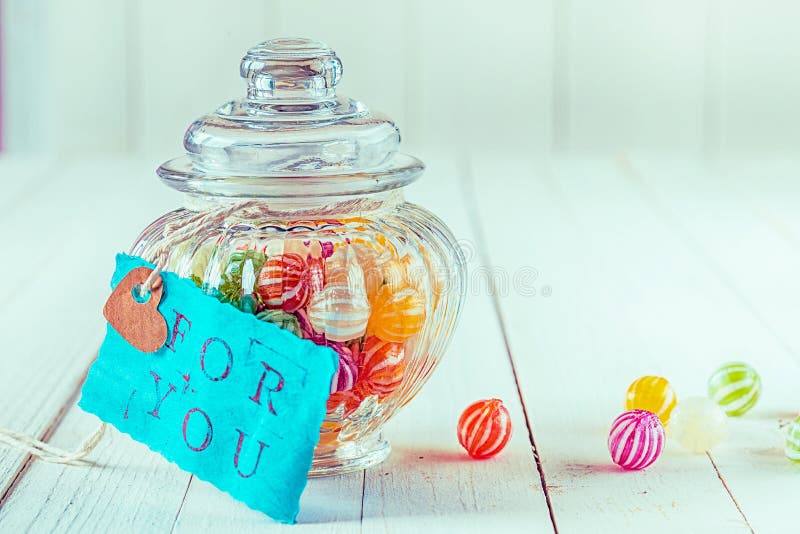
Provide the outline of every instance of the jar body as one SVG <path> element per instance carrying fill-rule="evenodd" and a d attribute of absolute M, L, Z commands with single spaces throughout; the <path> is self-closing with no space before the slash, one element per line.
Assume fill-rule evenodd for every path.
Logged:
<path fill-rule="evenodd" d="M 170 234 L 195 222 L 199 214 L 220 208 L 219 200 L 190 196 L 187 207 L 168 213 L 151 224 L 134 243 L 132 253 L 153 262 L 156 249 L 170 246 L 165 268 L 193 281 L 208 294 L 319 345 L 328 346 L 339 355 L 339 369 L 333 378 L 325 418 L 309 476 L 337 474 L 370 466 L 386 458 L 390 449 L 380 435 L 382 426 L 419 391 L 444 354 L 457 321 L 464 287 L 464 259 L 451 233 L 437 217 L 422 208 L 404 201 L 399 191 L 341 199 L 266 199 L 254 208 L 233 213 L 225 222 L 171 242 Z"/>

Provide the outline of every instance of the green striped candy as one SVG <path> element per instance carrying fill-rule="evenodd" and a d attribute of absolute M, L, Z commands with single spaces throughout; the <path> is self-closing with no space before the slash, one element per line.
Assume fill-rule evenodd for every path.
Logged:
<path fill-rule="evenodd" d="M 714 401 L 725 411 L 728 416 L 740 416 L 750 410 L 758 400 L 761 390 L 761 380 L 755 370 L 747 364 L 739 362 L 725 364 L 715 371 L 710 378 L 708 385 L 710 398 Z"/>
<path fill-rule="evenodd" d="M 785 454 L 791 461 L 800 461 L 800 415 L 788 426 L 786 431 Z"/>

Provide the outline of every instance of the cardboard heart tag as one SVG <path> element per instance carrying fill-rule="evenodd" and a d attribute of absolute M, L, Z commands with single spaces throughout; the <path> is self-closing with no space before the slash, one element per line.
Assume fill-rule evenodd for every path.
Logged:
<path fill-rule="evenodd" d="M 134 295 L 134 288 L 144 283 L 153 270 L 146 267 L 138 267 L 133 269 L 124 277 L 113 291 L 106 303 L 103 312 L 104 316 L 110 325 L 129 343 L 141 352 L 153 353 L 163 346 L 167 337 L 167 326 L 164 318 L 157 309 L 162 297 L 163 288 L 162 279 L 158 277 L 147 298 L 140 302 Z"/>

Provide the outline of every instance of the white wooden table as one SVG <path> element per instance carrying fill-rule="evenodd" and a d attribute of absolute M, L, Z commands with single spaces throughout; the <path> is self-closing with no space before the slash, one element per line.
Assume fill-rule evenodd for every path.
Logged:
<path fill-rule="evenodd" d="M 124 435 L 111 431 L 92 455 L 99 467 L 67 467 L 35 461 L 18 451 L 0 448 L 0 532 L 66 532 L 276 531 L 311 532 L 684 532 L 793 532 L 800 467 L 784 459 L 779 423 L 795 416 L 800 406 L 800 282 L 800 162 L 773 157 L 710 164 L 695 160 L 624 154 L 614 157 L 574 158 L 548 161 L 509 156 L 486 159 L 428 157 L 429 171 L 407 196 L 441 215 L 462 241 L 469 260 L 470 288 L 460 326 L 444 362 L 417 398 L 387 428 L 394 453 L 382 466 L 345 476 L 311 481 L 304 495 L 298 526 L 281 526 L 177 468 Z M 0 264 L 0 426 L 34 434 L 64 448 L 74 448 L 98 423 L 75 406 L 80 385 L 103 334 L 102 308 L 115 252 L 126 248 L 148 221 L 178 204 L 179 198 L 155 180 L 152 161 L 115 159 L 81 162 L 0 158 L 0 220 L 2 260 Z M 682 397 L 705 394 L 705 380 L 717 364 L 737 357 L 751 362 L 763 376 L 764 394 L 753 412 L 731 422 L 732 437 L 708 455 L 690 455 L 669 441 L 661 460 L 643 472 L 622 472 L 611 463 L 606 447 L 607 428 L 620 411 L 627 384 L 642 373 L 667 376 Z M 470 461 L 457 444 L 454 427 L 460 411 L 473 399 L 500 396 L 511 411 L 516 431 L 507 449 L 497 459 Z"/>

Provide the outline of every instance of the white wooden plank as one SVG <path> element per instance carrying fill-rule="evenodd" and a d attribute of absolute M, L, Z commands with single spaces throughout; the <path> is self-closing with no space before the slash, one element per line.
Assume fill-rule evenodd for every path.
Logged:
<path fill-rule="evenodd" d="M 724 3 L 722 37 L 724 45 L 722 58 L 723 86 L 722 100 L 724 113 L 723 146 L 725 153 L 732 154 L 739 152 L 796 152 L 796 140 L 800 134 L 800 113 L 795 100 L 800 87 L 800 72 L 786 67 L 800 61 L 800 49 L 797 45 L 796 22 L 800 16 L 800 5 L 790 0 L 771 1 L 768 6 L 755 0 Z"/>
<path fill-rule="evenodd" d="M 764 386 L 762 397 L 754 409 L 743 418 L 732 421 L 734 433 L 730 446 L 714 450 L 713 457 L 724 479 L 756 531 L 777 531 L 786 527 L 786 510 L 792 507 L 791 493 L 796 485 L 800 469 L 783 457 L 783 440 L 778 428 L 779 421 L 795 417 L 797 410 L 796 382 L 800 377 L 798 350 L 800 346 L 795 321 L 798 308 L 796 274 L 800 265 L 800 251 L 752 208 L 751 198 L 761 190 L 765 163 L 740 170 L 738 165 L 711 171 L 699 161 L 635 157 L 628 170 L 632 183 L 639 187 L 645 201 L 652 203 L 659 214 L 703 261 L 707 269 L 716 273 L 731 294 L 729 306 L 720 306 L 714 311 L 724 326 L 716 335 L 723 354 L 704 360 L 707 370 L 699 377 L 704 379 L 720 359 L 741 359 L 750 362 L 761 375 Z M 733 319 L 728 308 L 741 310 L 749 316 L 749 323 Z M 762 207 L 769 210 L 769 202 Z"/>
<path fill-rule="evenodd" d="M 703 265 L 683 248 L 683 244 L 645 207 L 609 163 L 598 160 L 550 168 L 519 159 L 477 161 L 475 178 L 478 207 L 487 230 L 487 245 L 494 264 L 512 273 L 524 267 L 535 267 L 540 272 L 540 283 L 552 285 L 552 297 L 527 297 L 514 291 L 499 297 L 529 412 L 558 527 L 564 530 L 582 530 L 589 524 L 602 524 L 605 529 L 619 531 L 673 531 L 677 530 L 748 531 L 747 525 L 726 492 L 707 457 L 684 454 L 670 441 L 661 460 L 643 472 L 624 473 L 611 463 L 605 443 L 609 424 L 620 413 L 627 384 L 641 374 L 665 374 L 675 385 L 680 397 L 702 392 L 711 337 L 702 328 L 714 333 L 725 331 L 726 323 L 715 320 L 718 303 L 706 296 L 705 288 L 717 286 L 713 298 L 733 298 L 708 272 L 701 279 Z M 738 307 L 731 307 L 739 325 L 750 325 L 751 318 Z"/>
<path fill-rule="evenodd" d="M 495 529 L 505 532 L 545 532 L 553 529 L 534 458 L 520 402 L 491 298 L 481 280 L 480 260 L 474 252 L 477 240 L 470 226 L 470 214 L 454 195 L 460 186 L 461 174 L 451 161 L 433 159 L 420 182 L 411 188 L 409 198 L 432 210 L 451 226 L 469 256 L 467 293 L 462 319 L 448 352 L 430 382 L 413 402 L 389 424 L 387 434 L 393 445 L 393 455 L 386 464 L 367 471 L 363 515 L 363 532 L 485 532 Z M 510 412 L 514 426 L 513 438 L 500 456 L 486 461 L 470 460 L 456 440 L 456 425 L 462 410 L 477 399 L 500 397 Z"/>
<path fill-rule="evenodd" d="M 556 77 L 558 98 L 565 100 L 557 107 L 555 147 L 564 149 L 598 151 L 623 149 L 629 147 L 657 147 L 667 149 L 698 149 L 703 146 L 704 133 L 703 114 L 704 98 L 706 10 L 704 2 L 688 0 L 666 3 L 644 3 L 633 0 L 615 0 L 602 2 L 570 2 L 557 8 L 558 21 Z"/>
<path fill-rule="evenodd" d="M 136 120 L 127 114 L 128 91 L 134 90 L 129 83 L 126 63 L 127 13 L 124 0 L 92 0 L 76 3 L 66 0 L 48 0 L 42 13 L 45 21 L 43 33 L 35 36 L 45 44 L 40 58 L 23 53 L 24 60 L 32 63 L 33 75 L 28 81 L 28 91 L 11 105 L 26 110 L 42 104 L 47 112 L 34 123 L 32 149 L 38 149 L 38 135 L 50 136 L 52 149 L 64 153 L 78 153 L 102 156 L 111 152 L 120 152 L 128 148 L 128 120 Z"/>
<path fill-rule="evenodd" d="M 45 2 L 6 1 L 0 3 L 2 25 L 2 88 L 1 86 L 3 104 L 2 121 L 4 151 L 30 153 L 51 148 L 52 136 L 47 128 L 42 129 L 41 125 L 46 123 L 49 112 L 52 108 L 52 103 L 42 99 L 46 84 L 36 84 L 38 64 L 30 58 L 44 55 L 46 48 L 44 37 L 46 31 Z M 39 105 L 30 105 L 35 101 Z"/>
<path fill-rule="evenodd" d="M 489 4 L 483 2 L 435 1 L 414 0 L 406 3 L 409 17 L 405 46 L 407 53 L 405 90 L 408 98 L 405 138 L 416 146 L 435 147 L 441 151 L 477 151 L 509 149 L 548 151 L 551 143 L 552 59 L 552 8 L 550 3 L 513 0 L 497 0 Z"/>

